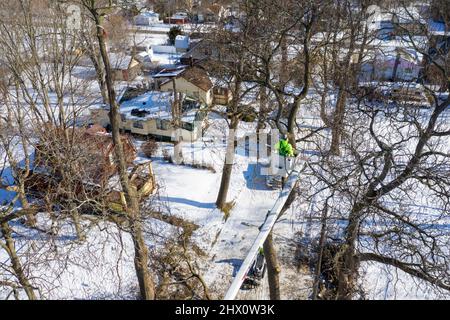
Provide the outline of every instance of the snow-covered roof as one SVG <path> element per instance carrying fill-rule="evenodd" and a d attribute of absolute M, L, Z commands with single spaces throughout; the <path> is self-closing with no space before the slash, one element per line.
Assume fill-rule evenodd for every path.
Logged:
<path fill-rule="evenodd" d="M 407 7 L 399 6 L 390 11 L 396 18 L 397 18 L 399 23 L 409 23 L 413 22 L 414 23 L 419 22 L 424 23 L 425 21 L 422 17 L 422 16 L 417 7 L 411 6 Z"/>
<path fill-rule="evenodd" d="M 175 77 L 182 73 L 186 68 L 186 66 L 176 66 L 178 67 L 168 69 L 164 69 L 155 75 L 153 75 L 153 78 L 166 78 Z"/>
<path fill-rule="evenodd" d="M 428 31 L 433 35 L 446 36 L 450 36 L 450 30 L 446 26 L 444 22 L 441 22 L 430 19 L 429 21 L 428 19 Z"/>
<path fill-rule="evenodd" d="M 188 17 L 187 13 L 183 12 L 176 12 L 176 13 L 172 15 L 171 19 L 187 19 Z"/>
<path fill-rule="evenodd" d="M 109 57 L 111 65 L 111 67 L 115 69 L 126 70 L 130 66 L 132 59 L 133 58 L 129 55 L 117 53 L 109 53 Z"/>
<path fill-rule="evenodd" d="M 152 62 L 162 67 L 172 67 L 176 65 L 180 60 L 181 54 L 156 53 L 153 53 L 152 58 Z"/>
<path fill-rule="evenodd" d="M 395 22 L 401 24 L 405 24 L 416 23 L 425 24 L 426 20 L 422 16 L 419 8 L 414 6 L 404 7 L 400 6 L 389 10 L 376 12 L 375 10 L 368 19 L 369 27 L 370 30 L 373 30 L 389 28 L 389 25 Z"/>
<path fill-rule="evenodd" d="M 140 52 L 134 57 L 141 63 L 151 63 L 152 61 L 152 56 L 147 52 Z"/>
<path fill-rule="evenodd" d="M 382 81 L 370 81 L 368 82 L 361 82 L 360 81 L 359 86 L 369 86 L 376 87 L 380 89 L 395 89 L 400 88 L 419 89 L 423 89 L 423 85 L 413 82 L 404 82 L 398 81 L 394 82 Z"/>
<path fill-rule="evenodd" d="M 151 18 L 159 18 L 159 14 L 152 11 L 146 11 L 142 12 L 138 15 L 141 16 Z"/>
<path fill-rule="evenodd" d="M 149 91 L 130 100 L 121 103 L 120 108 L 120 113 L 126 116 L 127 119 L 138 120 L 144 120 L 154 118 L 171 118 L 171 107 L 173 96 L 170 92 Z M 137 109 L 148 112 L 147 116 L 139 117 L 131 115 L 131 110 Z"/>
<path fill-rule="evenodd" d="M 120 113 L 126 117 L 126 119 L 136 121 L 143 121 L 151 119 L 172 120 L 172 114 L 171 112 L 173 100 L 173 94 L 170 92 L 149 91 L 127 101 L 121 103 L 120 108 Z M 191 109 L 182 114 L 181 120 L 185 122 L 193 122 L 199 109 Z M 132 110 L 136 109 L 147 113 L 140 116 L 132 115 Z M 184 94 L 182 99 L 186 98 Z"/>

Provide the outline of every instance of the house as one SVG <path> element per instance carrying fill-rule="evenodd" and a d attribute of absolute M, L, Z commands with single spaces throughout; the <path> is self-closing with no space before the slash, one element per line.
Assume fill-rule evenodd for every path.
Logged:
<path fill-rule="evenodd" d="M 137 76 L 141 74 L 142 69 L 141 63 L 136 59 L 130 55 L 125 54 L 113 53 L 109 53 L 110 62 L 113 75 L 113 81 L 130 81 L 134 80 Z"/>
<path fill-rule="evenodd" d="M 397 47 L 381 47 L 368 53 L 364 58 L 359 76 L 359 81 L 365 82 L 370 81 L 417 81 L 421 75 L 421 71 L 423 67 L 422 55 L 414 49 L 403 47 Z"/>
<path fill-rule="evenodd" d="M 152 61 L 152 52 L 150 49 L 150 55 L 149 53 L 144 51 L 139 53 L 135 55 L 135 59 L 141 64 L 142 70 L 147 71 L 149 71 L 155 68 L 156 68 L 157 65 Z"/>
<path fill-rule="evenodd" d="M 187 13 L 182 12 L 178 12 L 176 13 L 170 17 L 168 17 L 164 19 L 164 23 L 169 24 L 175 24 L 180 25 L 189 23 L 189 19 Z"/>
<path fill-rule="evenodd" d="M 191 45 L 191 49 L 180 57 L 180 63 L 186 65 L 192 65 L 204 63 L 210 61 L 219 61 L 227 63 L 231 65 L 235 63 L 235 61 L 232 56 L 223 50 L 221 50 L 210 41 L 203 39 Z"/>
<path fill-rule="evenodd" d="M 190 50 L 181 56 L 180 63 L 184 65 L 192 65 L 200 63 L 212 59 L 218 59 L 218 52 L 214 51 L 214 46 L 208 41 L 200 39 L 195 41 L 191 46 Z"/>
<path fill-rule="evenodd" d="M 190 44 L 190 40 L 189 36 L 185 35 L 178 35 L 175 40 L 175 47 L 177 52 L 187 52 L 189 48 Z"/>
<path fill-rule="evenodd" d="M 422 31 L 421 26 L 426 26 L 426 21 L 422 15 L 422 10 L 418 7 L 412 6 L 404 8 L 406 7 L 399 6 L 394 8 L 376 13 L 374 13 L 369 17 L 368 24 L 369 31 L 376 32 L 378 38 L 388 40 L 393 38 L 393 37 L 405 35 L 405 33 L 412 35 L 421 35 Z"/>
<path fill-rule="evenodd" d="M 160 23 L 159 14 L 152 11 L 145 11 L 147 12 L 142 12 L 134 18 L 134 21 L 136 25 L 141 26 L 148 26 L 154 24 Z"/>
<path fill-rule="evenodd" d="M 213 104 L 213 84 L 208 74 L 203 68 L 193 66 L 195 67 L 189 67 L 185 69 L 178 68 L 174 73 L 169 73 L 168 70 L 164 70 L 155 76 L 157 78 L 164 78 L 163 82 L 159 85 L 160 90 L 166 92 L 172 92 L 174 91 L 182 93 L 198 101 L 202 104 L 209 106 Z"/>
<path fill-rule="evenodd" d="M 198 101 L 202 104 L 209 106 L 213 104 L 227 105 L 232 99 L 232 91 L 225 85 L 216 83 L 217 79 L 213 81 L 207 72 L 202 68 L 198 66 L 187 67 L 185 66 L 180 66 L 170 69 L 165 69 L 152 77 L 159 83 L 158 87 L 162 91 L 174 92 L 174 85 L 176 90 Z"/>
<path fill-rule="evenodd" d="M 194 16 L 194 22 L 199 23 L 208 23 L 217 22 L 219 19 L 219 15 L 223 7 L 216 3 L 212 3 L 214 4 L 197 6 L 196 11 L 197 12 Z"/>
<path fill-rule="evenodd" d="M 121 130 L 128 133 L 155 137 L 162 140 L 169 141 L 177 137 L 183 141 L 194 141 L 201 137 L 204 126 L 204 121 L 206 114 L 199 103 L 185 95 L 180 95 L 181 107 L 180 128 L 174 127 L 174 118 L 172 112 L 174 100 L 172 92 L 165 92 L 141 90 L 136 88 L 128 88 L 120 101 L 120 111 L 121 119 L 120 126 Z M 109 107 L 105 106 L 91 108 L 91 121 L 105 127 L 109 127 Z"/>

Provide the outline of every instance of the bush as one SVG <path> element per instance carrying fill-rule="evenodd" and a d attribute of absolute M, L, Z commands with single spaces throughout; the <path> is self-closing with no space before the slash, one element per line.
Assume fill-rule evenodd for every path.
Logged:
<path fill-rule="evenodd" d="M 169 39 L 169 43 L 170 45 L 174 45 L 175 43 L 176 37 L 183 34 L 183 32 L 179 26 L 175 26 L 173 27 L 172 27 L 168 33 L 167 32 Z"/>
<path fill-rule="evenodd" d="M 156 153 L 158 149 L 158 145 L 156 141 L 152 140 L 147 140 L 149 141 L 144 142 L 141 147 L 141 150 L 145 156 L 149 158 L 153 157 Z"/>

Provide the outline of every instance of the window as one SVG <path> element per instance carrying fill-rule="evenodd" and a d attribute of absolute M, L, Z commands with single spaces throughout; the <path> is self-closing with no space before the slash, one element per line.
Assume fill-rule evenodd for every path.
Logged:
<path fill-rule="evenodd" d="M 156 125 L 157 129 L 162 130 L 168 130 L 170 125 L 170 122 L 166 120 L 156 119 Z"/>
<path fill-rule="evenodd" d="M 142 129 L 144 128 L 143 122 L 141 121 L 135 121 L 133 124 L 134 129 L 135 128 Z"/>
<path fill-rule="evenodd" d="M 226 93 L 226 89 L 221 87 L 218 87 L 214 88 L 214 94 L 221 95 L 225 95 Z"/>
<path fill-rule="evenodd" d="M 193 123 L 183 122 L 181 122 L 181 126 L 183 130 L 184 129 L 188 131 L 193 131 L 194 129 Z"/>

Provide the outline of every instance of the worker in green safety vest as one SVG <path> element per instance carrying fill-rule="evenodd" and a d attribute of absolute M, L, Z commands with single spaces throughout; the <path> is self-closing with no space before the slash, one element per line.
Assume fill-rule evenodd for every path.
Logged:
<path fill-rule="evenodd" d="M 292 164 L 292 160 L 295 156 L 294 147 L 290 144 L 286 135 L 284 135 L 275 146 L 276 151 L 277 150 L 280 157 L 280 161 L 278 163 L 279 169 L 283 169 L 284 174 L 281 174 L 281 183 L 283 189 L 286 181 L 286 177 L 290 168 Z"/>
<path fill-rule="evenodd" d="M 294 157 L 294 150 L 292 146 L 287 139 L 288 138 L 282 138 L 275 146 L 276 149 L 281 156 L 288 157 Z"/>

